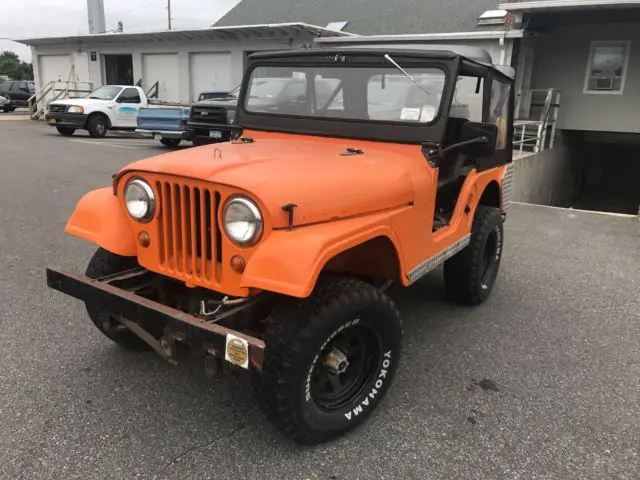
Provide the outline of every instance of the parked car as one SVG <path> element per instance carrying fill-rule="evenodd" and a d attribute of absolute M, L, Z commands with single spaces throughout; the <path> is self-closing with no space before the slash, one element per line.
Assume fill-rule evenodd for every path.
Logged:
<path fill-rule="evenodd" d="M 186 127 L 190 112 L 190 107 L 168 107 L 154 108 L 147 107 L 139 109 L 138 113 L 136 133 L 140 134 L 141 136 L 158 140 L 167 147 L 176 149 L 183 140 L 189 140 Z"/>
<path fill-rule="evenodd" d="M 21 108 L 28 107 L 28 100 L 35 92 L 35 85 L 33 81 L 6 81 L 1 83 L 0 84 L 0 95 L 10 99 L 14 108 Z"/>
<path fill-rule="evenodd" d="M 143 89 L 137 86 L 115 85 L 106 85 L 99 88 L 84 98 L 74 98 L 55 101 L 49 104 L 49 109 L 44 119 L 50 126 L 55 127 L 61 135 L 70 136 L 78 129 L 84 129 L 88 131 L 91 137 L 104 137 L 109 130 L 134 131 L 138 126 L 137 119 L 139 110 L 150 105 Z"/>
<path fill-rule="evenodd" d="M 214 143 L 229 141 L 238 130 L 234 124 L 238 98 L 235 95 L 230 97 L 213 100 L 206 100 L 198 102 L 192 106 L 187 124 L 187 136 L 192 140 L 194 145 L 197 146 Z"/>
<path fill-rule="evenodd" d="M 314 444 L 334 438 L 361 424 L 378 407 L 389 390 L 401 360 L 402 324 L 399 310 L 384 290 L 394 281 L 408 288 L 433 269 L 443 264 L 445 290 L 456 302 L 477 305 L 487 300 L 495 284 L 501 260 L 512 170 L 513 71 L 493 66 L 487 51 L 467 48 L 390 45 L 252 54 L 250 58 L 234 121 L 243 128 L 240 138 L 216 146 L 171 153 L 135 162 L 116 173 L 110 186 L 90 192 L 79 201 L 65 231 L 99 246 L 84 275 L 47 268 L 47 285 L 85 302 L 89 318 L 102 333 L 116 343 L 131 350 L 153 349 L 172 364 L 190 353 L 217 366 L 249 370 L 258 401 L 267 416 L 286 434 L 299 443 Z M 411 80 L 405 87 L 421 86 L 380 111 L 379 100 L 369 98 L 370 84 L 376 81 L 384 91 L 386 76 L 400 74 Z M 296 94 L 286 95 L 255 75 L 266 70 L 296 86 Z M 478 107 L 469 118 L 452 116 L 454 98 L 472 98 Z M 441 78 L 429 91 L 417 79 L 422 76 Z M 276 101 L 264 92 L 275 91 Z"/>
<path fill-rule="evenodd" d="M 11 99 L 6 97 L 2 95 L 0 95 L 0 108 L 4 113 L 10 112 L 14 110 Z"/>

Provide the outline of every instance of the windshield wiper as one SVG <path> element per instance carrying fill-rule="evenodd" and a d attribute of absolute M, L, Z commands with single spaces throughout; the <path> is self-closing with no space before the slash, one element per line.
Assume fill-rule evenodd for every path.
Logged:
<path fill-rule="evenodd" d="M 388 61 L 395 67 L 404 75 L 416 86 L 427 95 L 430 95 L 429 91 L 428 91 L 412 76 L 396 62 L 389 54 L 384 54 L 384 58 Z"/>

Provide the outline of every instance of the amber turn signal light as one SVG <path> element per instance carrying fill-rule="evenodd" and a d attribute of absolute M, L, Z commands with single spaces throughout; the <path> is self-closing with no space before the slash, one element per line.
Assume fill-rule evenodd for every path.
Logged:
<path fill-rule="evenodd" d="M 143 248 L 147 248 L 150 244 L 150 237 L 148 233 L 144 231 L 143 231 L 138 234 L 138 240 L 140 244 Z"/>
<path fill-rule="evenodd" d="M 230 265 L 232 269 L 238 273 L 243 273 L 246 267 L 246 263 L 244 258 L 242 256 L 238 255 L 234 255 L 231 259 L 230 261 Z"/>

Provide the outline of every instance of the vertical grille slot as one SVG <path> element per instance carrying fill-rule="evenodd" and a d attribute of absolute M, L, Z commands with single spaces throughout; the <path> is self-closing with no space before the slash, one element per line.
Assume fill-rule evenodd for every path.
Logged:
<path fill-rule="evenodd" d="M 158 182 L 156 186 L 160 196 L 161 212 L 158 221 L 159 237 L 159 261 L 164 268 L 179 277 L 194 279 L 206 282 L 221 281 L 222 248 L 221 243 L 222 239 L 217 217 L 221 202 L 221 196 L 219 192 L 172 182 Z"/>

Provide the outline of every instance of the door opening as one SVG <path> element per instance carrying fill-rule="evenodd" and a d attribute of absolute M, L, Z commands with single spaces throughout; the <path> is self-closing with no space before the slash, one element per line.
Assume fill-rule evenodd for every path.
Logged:
<path fill-rule="evenodd" d="M 125 54 L 123 55 L 104 55 L 105 77 L 105 83 L 111 85 L 134 85 L 132 54 Z"/>

